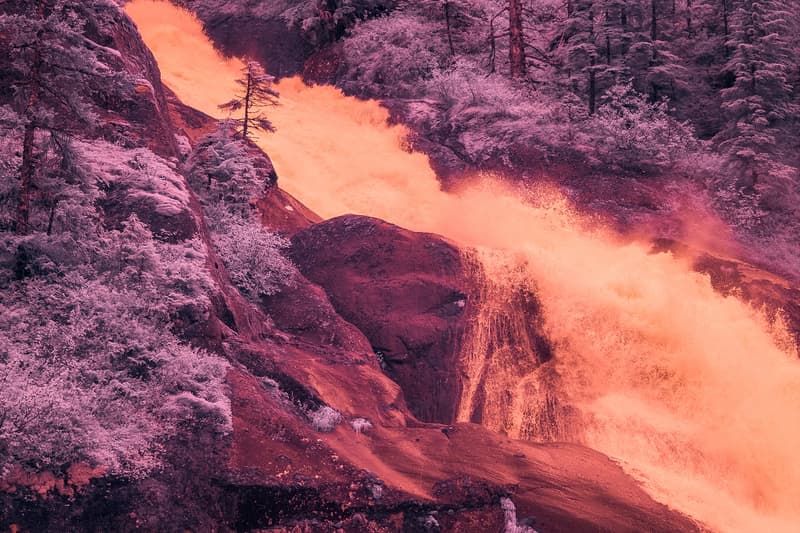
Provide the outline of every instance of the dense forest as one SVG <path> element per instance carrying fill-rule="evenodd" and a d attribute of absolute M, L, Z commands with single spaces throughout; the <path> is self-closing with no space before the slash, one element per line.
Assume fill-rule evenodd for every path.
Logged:
<path fill-rule="evenodd" d="M 767 234 L 777 230 L 764 216 L 784 212 L 791 221 L 797 205 L 800 81 L 797 53 L 800 13 L 786 1 L 692 0 L 601 1 L 409 2 L 398 7 L 396 13 L 356 26 L 344 47 L 348 68 L 341 85 L 369 96 L 408 98 L 406 116 L 455 146 L 457 154 L 473 163 L 504 156 L 514 144 L 528 143 L 546 147 L 549 159 L 586 160 L 589 164 L 624 174 L 683 176 L 708 186 L 720 209 L 734 224 Z"/>

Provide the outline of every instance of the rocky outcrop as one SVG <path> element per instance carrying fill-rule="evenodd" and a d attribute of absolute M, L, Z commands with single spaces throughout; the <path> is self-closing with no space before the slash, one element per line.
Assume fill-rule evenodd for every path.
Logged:
<path fill-rule="evenodd" d="M 460 393 L 460 383 L 457 374 L 459 347 L 464 329 L 470 289 L 467 267 L 458 249 L 437 236 L 411 232 L 379 220 L 365 217 L 347 216 L 323 222 L 295 235 L 291 252 L 293 260 L 308 279 L 324 288 L 339 314 L 364 332 L 377 356 L 390 376 L 401 385 L 411 411 L 422 420 L 448 423 L 455 419 L 455 411 Z"/>
<path fill-rule="evenodd" d="M 699 531 L 693 523 L 654 502 L 616 464 L 600 454 L 579 446 L 561 444 L 543 445 L 514 441 L 474 424 L 420 424 L 407 415 L 399 388 L 374 365 L 352 363 L 326 348 L 283 341 L 241 347 L 235 352 L 248 371 L 231 374 L 234 435 L 228 469 L 221 475 L 227 520 L 237 531 L 268 527 L 320 531 L 464 531 L 492 531 L 503 526 L 501 497 L 512 497 L 520 522 L 531 524 L 540 532 L 634 532 L 647 523 L 647 531 Z M 329 432 L 317 432 L 306 414 L 326 405 L 336 407 L 343 419 Z M 350 423 L 357 418 L 370 420 L 371 426 L 358 433 Z"/>
<path fill-rule="evenodd" d="M 119 135 L 109 140 L 117 140 L 121 137 L 142 139 L 147 147 L 157 154 L 166 157 L 173 157 L 177 155 L 173 128 L 168 109 L 166 92 L 161 83 L 160 74 L 155 58 L 143 42 L 135 26 L 129 18 L 120 12 L 116 14 L 111 34 L 99 36 L 101 43 L 118 51 L 125 70 L 141 82 L 135 87 L 132 99 L 124 102 L 107 102 L 104 107 L 114 113 L 119 113 L 125 122 L 125 129 L 107 133 L 107 136 Z M 112 130 L 118 125 L 115 120 L 109 119 L 105 128 Z"/>
<path fill-rule="evenodd" d="M 280 293 L 262 298 L 261 309 L 269 315 L 276 326 L 282 331 L 312 344 L 327 347 L 333 352 L 343 352 L 348 360 L 357 361 L 362 364 L 370 361 L 375 362 L 375 358 L 368 340 L 360 330 L 339 315 L 323 289 L 309 281 L 301 275 L 297 275 L 290 286 L 285 287 Z"/>

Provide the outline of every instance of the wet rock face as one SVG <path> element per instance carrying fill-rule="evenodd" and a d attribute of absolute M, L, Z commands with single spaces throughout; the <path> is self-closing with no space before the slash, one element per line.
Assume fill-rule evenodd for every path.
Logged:
<path fill-rule="evenodd" d="M 695 271 L 708 275 L 713 289 L 725 296 L 734 295 L 746 301 L 766 314 L 770 320 L 780 318 L 796 346 L 800 341 L 800 291 L 793 284 L 793 280 L 785 278 L 758 265 L 735 259 L 717 257 L 709 253 L 702 252 L 673 239 L 660 238 L 653 241 L 652 253 L 669 252 L 679 257 L 689 258 Z"/>
<path fill-rule="evenodd" d="M 269 315 L 280 330 L 317 345 L 346 351 L 348 360 L 366 364 L 372 358 L 370 343 L 358 329 L 340 317 L 329 301 L 324 291 L 301 276 L 297 277 L 292 286 L 284 288 L 280 293 L 263 298 L 261 308 Z"/>
<path fill-rule="evenodd" d="M 290 7 L 284 2 L 275 2 L 274 5 L 261 6 L 257 15 L 251 12 L 251 6 L 244 2 L 231 2 L 225 11 L 218 9 L 217 3 L 198 0 L 180 0 L 175 3 L 194 12 L 203 23 L 208 34 L 226 54 L 243 57 L 251 57 L 263 63 L 271 74 L 278 77 L 286 77 L 296 75 L 302 71 L 304 59 L 310 52 L 310 45 L 304 40 L 300 29 L 291 29 L 283 17 L 283 11 Z"/>
<path fill-rule="evenodd" d="M 290 30 L 282 19 L 254 20 L 249 17 L 222 17 L 216 16 L 205 22 L 208 33 L 230 55 L 255 57 L 268 67 L 271 74 L 281 78 L 298 74 L 302 69 L 307 47 L 299 32 Z M 244 27 L 248 28 L 247 32 L 240 31 Z"/>
<path fill-rule="evenodd" d="M 122 68 L 132 76 L 141 80 L 135 87 L 129 98 L 121 102 L 106 102 L 105 107 L 120 115 L 124 128 L 120 130 L 116 125 L 113 115 L 103 127 L 103 136 L 112 142 L 122 142 L 132 137 L 138 140 L 136 146 L 145 146 L 161 157 L 174 157 L 176 152 L 173 130 L 168 111 L 166 96 L 161 83 L 160 72 L 154 57 L 142 40 L 135 26 L 128 17 L 120 13 L 111 33 L 108 37 L 109 45 L 120 52 Z"/>
<path fill-rule="evenodd" d="M 437 236 L 411 232 L 379 220 L 361 216 L 343 216 L 314 226 L 292 238 L 291 257 L 306 278 L 324 288 L 336 311 L 365 334 L 386 371 L 402 388 L 411 411 L 422 420 L 449 423 L 454 419 L 460 392 L 456 361 L 464 328 L 469 285 L 466 265 L 457 249 Z"/>

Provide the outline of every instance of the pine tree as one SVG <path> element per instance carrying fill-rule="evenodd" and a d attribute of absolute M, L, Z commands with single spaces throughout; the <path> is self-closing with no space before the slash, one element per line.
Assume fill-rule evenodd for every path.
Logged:
<path fill-rule="evenodd" d="M 629 8 L 623 3 L 616 0 L 571 0 L 569 15 L 565 21 L 557 42 L 550 46 L 561 58 L 562 71 L 565 75 L 572 91 L 584 98 L 590 115 L 595 113 L 598 100 L 603 91 L 627 77 L 625 66 L 621 62 L 629 46 L 627 14 Z"/>
<path fill-rule="evenodd" d="M 446 29 L 449 49 L 451 56 L 455 56 L 455 49 L 453 40 L 452 21 L 451 12 L 452 4 L 450 0 L 444 0 L 443 7 L 446 25 Z"/>
<path fill-rule="evenodd" d="M 11 80 L 11 89 L 16 95 L 17 111 L 25 119 L 16 218 L 16 230 L 20 235 L 29 232 L 29 219 L 37 167 L 37 132 L 44 131 L 52 133 L 64 132 L 64 123 L 77 120 L 90 129 L 96 121 L 96 116 L 82 91 L 93 81 L 100 79 L 111 89 L 121 81 L 121 77 L 109 68 L 103 60 L 116 53 L 87 38 L 84 27 L 86 11 L 108 9 L 108 4 L 103 0 L 78 1 L 74 0 L 28 0 L 0 6 L 0 48 L 13 59 L 8 76 Z"/>
<path fill-rule="evenodd" d="M 243 118 L 232 120 L 240 130 L 241 135 L 248 139 L 252 130 L 260 130 L 274 133 L 275 128 L 263 112 L 264 108 L 278 105 L 279 94 L 272 87 L 275 78 L 267 74 L 257 62 L 249 61 L 242 70 L 242 77 L 235 81 L 242 87 L 242 91 L 234 98 L 228 102 L 218 107 L 233 112 L 243 110 Z"/>
<path fill-rule="evenodd" d="M 730 36 L 727 47 L 730 51 L 730 57 L 725 66 L 725 70 L 733 80 L 731 86 L 721 91 L 726 124 L 715 140 L 722 151 L 730 155 L 739 165 L 744 173 L 744 185 L 754 186 L 760 177 L 768 172 L 771 157 L 784 155 L 781 139 L 791 133 L 790 129 L 800 109 L 794 99 L 790 70 L 794 53 L 788 37 L 792 13 L 786 0 L 729 0 L 733 8 L 730 15 Z"/>

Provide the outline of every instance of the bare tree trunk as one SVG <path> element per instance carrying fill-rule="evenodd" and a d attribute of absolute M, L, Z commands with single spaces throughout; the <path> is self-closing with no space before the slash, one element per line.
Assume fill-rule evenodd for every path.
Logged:
<path fill-rule="evenodd" d="M 496 70 L 495 60 L 496 58 L 496 37 L 494 31 L 494 21 L 493 18 L 490 22 L 490 34 L 489 38 L 490 50 L 490 73 L 494 74 Z"/>
<path fill-rule="evenodd" d="M 527 70 L 526 65 L 525 46 L 523 28 L 521 0 L 509 0 L 509 17 L 510 39 L 510 62 L 511 76 L 515 78 L 521 78 L 525 76 Z"/>
<path fill-rule="evenodd" d="M 592 115 L 596 112 L 596 72 L 595 68 L 596 60 L 593 56 L 591 60 L 591 65 L 589 71 L 589 84 L 588 88 L 589 110 L 589 114 Z"/>
<path fill-rule="evenodd" d="M 495 23 L 496 19 L 505 13 L 508 9 L 508 7 L 504 7 L 489 19 L 489 26 L 490 66 L 490 74 L 496 73 L 496 43 L 497 35 L 495 32 Z"/>
<path fill-rule="evenodd" d="M 656 0 L 651 0 L 651 38 L 653 41 L 657 40 L 657 11 Z"/>
<path fill-rule="evenodd" d="M 449 48 L 451 56 L 455 56 L 454 44 L 453 43 L 451 27 L 450 0 L 444 0 L 444 12 L 445 16 L 447 33 Z"/>
<path fill-rule="evenodd" d="M 687 0 L 686 13 L 686 21 L 687 33 L 690 37 L 693 36 L 692 21 L 692 0 Z"/>
<path fill-rule="evenodd" d="M 250 66 L 248 64 L 246 90 L 245 94 L 244 109 L 243 136 L 246 139 L 248 136 L 249 116 L 251 103 L 252 93 L 253 74 Z"/>
<path fill-rule="evenodd" d="M 36 126 L 35 119 L 31 116 L 25 127 L 23 141 L 23 150 L 22 161 L 20 169 L 20 182 L 19 193 L 16 216 L 16 232 L 21 235 L 27 234 L 28 230 L 31 196 L 31 192 L 35 170 L 34 155 L 34 149 Z M 35 99 L 29 99 L 29 104 L 30 102 Z"/>
<path fill-rule="evenodd" d="M 43 66 L 42 49 L 43 30 L 38 30 L 32 66 L 29 93 L 26 108 L 26 114 L 27 122 L 24 129 L 22 162 L 20 168 L 20 185 L 16 216 L 16 232 L 21 235 L 27 234 L 29 230 L 29 219 L 31 198 L 35 165 L 34 153 L 35 145 L 35 136 L 37 128 L 36 111 L 41 95 L 41 75 Z M 44 7 L 40 3 L 39 10 L 39 16 L 44 20 Z"/>
<path fill-rule="evenodd" d="M 52 233 L 54 219 L 58 204 L 58 199 L 52 201 L 50 207 L 48 221 L 47 230 L 47 234 L 49 237 Z"/>

